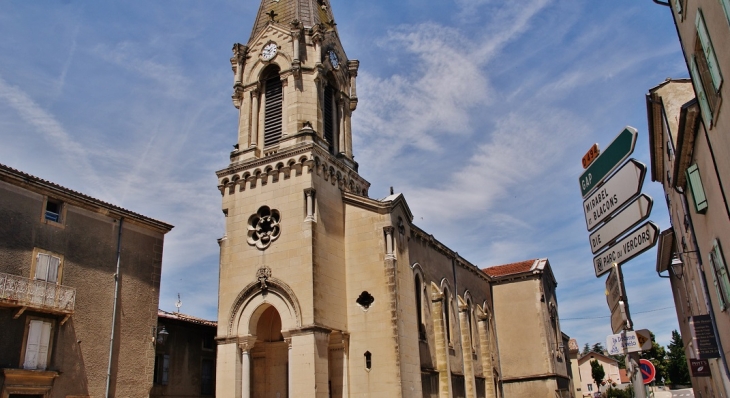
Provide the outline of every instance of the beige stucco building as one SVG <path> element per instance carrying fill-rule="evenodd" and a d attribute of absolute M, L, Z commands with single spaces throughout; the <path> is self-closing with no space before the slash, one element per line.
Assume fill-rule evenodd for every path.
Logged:
<path fill-rule="evenodd" d="M 152 386 L 155 355 L 155 332 L 164 236 L 173 226 L 101 201 L 0 164 L 0 397 L 33 397 L 56 398 L 79 397 L 147 397 Z"/>
<path fill-rule="evenodd" d="M 413 216 L 403 195 L 394 194 L 379 200 L 368 197 L 369 183 L 360 175 L 353 155 L 351 117 L 358 104 L 356 85 L 359 62 L 348 57 L 340 41 L 330 5 L 326 0 L 262 1 L 248 43 L 233 45 L 233 103 L 239 112 L 237 141 L 228 166 L 217 173 L 226 223 L 224 236 L 220 240 L 220 274 L 216 397 L 503 397 L 491 276 L 412 223 Z M 556 341 L 526 340 L 519 343 L 556 351 Z M 546 335 L 531 337 L 553 339 Z"/>
<path fill-rule="evenodd" d="M 730 352 L 730 276 L 725 252 L 730 246 L 730 207 L 727 190 L 730 183 L 730 109 L 727 100 L 730 94 L 726 80 L 730 72 L 730 0 L 672 0 L 666 3 L 675 23 L 689 73 L 690 79 L 668 80 L 650 90 L 646 97 L 650 140 L 652 180 L 663 184 L 672 226 L 662 233 L 657 256 L 657 272 L 668 272 L 674 297 L 679 324 L 696 396 L 730 396 L 730 371 L 727 358 Z M 700 328 L 705 335 L 698 340 L 692 336 Z M 715 340 L 716 344 L 699 347 L 699 343 Z"/>
<path fill-rule="evenodd" d="M 582 394 L 576 397 L 593 397 L 596 392 L 607 390 L 609 386 L 616 387 L 621 383 L 619 364 L 617 360 L 602 354 L 594 352 L 589 352 L 578 359 L 578 371 L 581 377 L 581 384 Z M 603 368 L 605 373 L 603 381 L 605 384 L 598 386 L 592 378 L 592 372 L 591 361 L 597 361 Z"/>
<path fill-rule="evenodd" d="M 505 397 L 542 397 L 547 396 L 572 397 L 574 393 L 571 382 L 572 374 L 569 356 L 569 338 L 560 331 L 556 290 L 557 284 L 547 259 L 537 259 L 487 268 L 484 271 L 493 278 L 493 302 L 499 347 L 502 380 Z"/>

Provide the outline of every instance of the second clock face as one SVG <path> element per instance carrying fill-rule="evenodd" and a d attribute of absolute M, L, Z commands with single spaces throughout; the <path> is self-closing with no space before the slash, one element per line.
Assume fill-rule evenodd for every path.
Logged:
<path fill-rule="evenodd" d="M 336 69 L 339 67 L 339 60 L 335 52 L 334 51 L 330 51 L 329 54 L 330 61 L 333 67 Z"/>
<path fill-rule="evenodd" d="M 261 56 L 263 60 L 267 61 L 272 59 L 276 56 L 278 49 L 277 45 L 274 43 L 268 43 L 263 49 L 261 53 Z"/>

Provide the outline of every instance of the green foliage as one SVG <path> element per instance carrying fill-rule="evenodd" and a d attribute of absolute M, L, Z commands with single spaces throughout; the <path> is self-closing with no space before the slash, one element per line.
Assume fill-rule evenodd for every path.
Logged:
<path fill-rule="evenodd" d="M 602 365 L 596 360 L 590 360 L 591 370 L 591 374 L 592 378 L 596 384 L 599 388 L 605 377 L 605 371 Z"/>
<path fill-rule="evenodd" d="M 609 355 L 609 357 L 614 359 L 619 362 L 618 363 L 619 369 L 625 369 L 626 367 L 625 365 L 626 359 L 624 354 L 617 354 L 615 355 Z"/>
<path fill-rule="evenodd" d="M 652 344 L 651 350 L 639 353 L 641 358 L 650 360 L 654 365 L 656 369 L 656 373 L 655 380 L 659 383 L 664 377 L 665 381 L 668 375 L 667 369 L 667 365 L 666 352 L 664 347 L 656 343 L 654 334 L 650 332 L 651 336 Z"/>
<path fill-rule="evenodd" d="M 581 355 L 584 355 L 590 352 L 590 345 L 587 343 L 586 342 L 581 353 Z"/>
<path fill-rule="evenodd" d="M 605 396 L 608 398 L 632 398 L 632 394 L 630 390 L 628 389 L 620 389 L 609 387 L 607 391 Z"/>
<path fill-rule="evenodd" d="M 683 385 L 690 385 L 691 383 L 683 342 L 680 334 L 676 330 L 672 330 L 672 339 L 668 347 L 669 351 L 667 357 L 667 374 L 669 379 L 667 383 L 674 385 L 678 384 Z"/>
<path fill-rule="evenodd" d="M 605 349 L 601 343 L 599 342 L 597 343 L 596 343 L 591 347 L 591 351 L 594 352 L 602 354 L 604 353 Z"/>

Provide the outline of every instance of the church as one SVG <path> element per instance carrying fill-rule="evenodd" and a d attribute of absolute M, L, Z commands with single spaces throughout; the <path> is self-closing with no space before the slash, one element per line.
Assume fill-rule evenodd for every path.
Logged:
<path fill-rule="evenodd" d="M 368 197 L 370 183 L 359 173 L 353 150 L 351 117 L 358 104 L 356 85 L 359 62 L 348 57 L 341 42 L 329 0 L 262 0 L 247 44 L 233 45 L 233 104 L 239 112 L 237 138 L 228 166 L 217 172 L 226 232 L 220 240 L 220 271 L 217 337 L 216 396 L 223 398 L 276 397 L 572 397 L 566 337 L 560 330 L 557 312 L 556 283 L 547 258 L 483 269 L 465 259 L 416 225 L 404 195 L 395 193 L 381 200 Z"/>

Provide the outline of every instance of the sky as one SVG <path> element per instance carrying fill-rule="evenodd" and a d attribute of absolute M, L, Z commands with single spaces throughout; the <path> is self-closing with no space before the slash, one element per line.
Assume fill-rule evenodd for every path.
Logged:
<path fill-rule="evenodd" d="M 581 344 L 603 342 L 611 332 L 604 278 L 595 278 L 578 183 L 582 156 L 596 142 L 603 150 L 627 124 L 639 130 L 634 158 L 649 165 L 645 93 L 666 79 L 688 77 L 669 9 L 648 0 L 587 1 L 583 0 L 404 0 L 330 0 L 339 33 L 349 59 L 359 59 L 358 108 L 353 116 L 353 144 L 361 175 L 372 183 L 370 197 L 387 197 L 390 186 L 405 195 L 417 224 L 474 264 L 485 267 L 547 256 L 557 279 L 561 329 Z M 165 238 L 160 308 L 173 311 L 180 293 L 183 313 L 214 320 L 217 316 L 218 240 L 225 232 L 215 171 L 226 167 L 237 129 L 237 111 L 230 100 L 233 78 L 229 61 L 233 43 L 247 43 L 259 2 L 254 0 L 96 1 L 65 0 L 40 2 L 10 0 L 0 8 L 0 163 L 176 226 Z M 635 328 L 651 330 L 665 346 L 678 326 L 669 284 L 655 273 L 655 248 L 622 266 Z M 663 230 L 670 226 L 661 185 L 647 178 L 643 191 L 656 200 L 651 218 Z"/>

